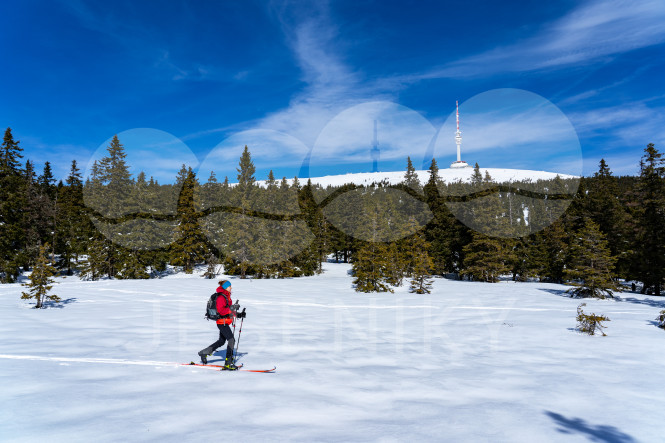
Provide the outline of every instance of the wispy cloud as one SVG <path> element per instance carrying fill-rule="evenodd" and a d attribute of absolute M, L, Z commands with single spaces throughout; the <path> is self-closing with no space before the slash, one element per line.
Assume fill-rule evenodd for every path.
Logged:
<path fill-rule="evenodd" d="M 168 50 L 162 49 L 157 52 L 161 54 L 154 63 L 153 66 L 158 69 L 170 72 L 171 79 L 175 81 L 184 81 L 182 80 L 197 81 L 206 80 L 212 78 L 215 70 L 213 67 L 207 66 L 200 64 L 191 64 L 191 66 L 186 67 L 180 66 L 176 63 Z"/>
<path fill-rule="evenodd" d="M 308 149 L 302 142 L 290 135 L 278 131 L 262 129 L 255 129 L 239 132 L 229 137 L 217 145 L 206 157 L 199 168 L 199 177 L 206 180 L 213 171 L 221 182 L 226 175 L 231 182 L 235 182 L 237 174 L 237 165 L 245 145 L 249 147 L 256 170 L 255 177 L 260 180 L 265 179 L 269 170 L 273 170 L 278 179 L 284 176 L 291 178 L 297 174 L 303 160 L 307 154 Z"/>
<path fill-rule="evenodd" d="M 349 108 L 339 113 L 323 128 L 314 145 L 309 163 L 311 176 L 321 175 L 320 171 L 324 171 L 335 165 L 342 166 L 346 169 L 351 168 L 358 171 L 371 171 L 372 165 L 371 149 L 373 145 L 373 135 L 374 121 L 377 125 L 377 138 L 380 155 L 378 166 L 380 170 L 402 170 L 406 165 L 407 155 L 417 162 L 423 157 L 435 133 L 435 129 L 431 123 L 416 111 L 391 102 L 375 101 L 360 104 Z"/>
<path fill-rule="evenodd" d="M 127 156 L 126 161 L 130 168 L 130 172 L 135 178 L 140 171 L 145 173 L 147 177 L 153 177 L 161 183 L 172 183 L 183 164 L 193 168 L 197 167 L 199 163 L 198 159 L 187 145 L 173 135 L 161 130 L 149 128 L 136 128 L 117 133 L 118 137 L 125 150 Z M 107 149 L 111 141 L 110 137 L 96 149 L 94 153 L 88 155 L 86 163 L 81 165 L 83 176 L 87 177 L 90 173 L 93 162 L 107 156 Z"/>
<path fill-rule="evenodd" d="M 72 160 L 76 160 L 79 170 L 85 168 L 87 162 L 90 157 L 92 150 L 84 146 L 73 144 L 48 144 L 43 142 L 41 138 L 30 136 L 21 136 L 21 146 L 25 151 L 23 161 L 30 160 L 35 166 L 35 171 L 38 176 L 41 172 L 44 165 L 43 161 L 49 161 L 52 169 L 53 175 L 56 180 L 61 180 L 65 181 L 70 172 Z"/>
<path fill-rule="evenodd" d="M 220 144 L 218 152 L 209 158 L 211 169 L 218 171 L 223 161 L 235 161 L 243 145 L 249 144 L 256 162 L 279 161 L 280 166 L 292 168 L 303 159 L 303 147 L 313 149 L 311 166 L 327 165 L 331 162 L 369 162 L 372 120 L 381 117 L 379 113 L 363 108 L 363 104 L 394 100 L 401 89 L 422 79 L 490 77 L 497 74 L 556 69 L 605 63 L 626 52 L 665 42 L 665 3 L 659 0 L 634 2 L 593 0 L 582 4 L 559 19 L 544 25 L 533 35 L 420 73 L 369 78 L 346 61 L 343 51 L 352 44 L 345 41 L 325 2 L 304 5 L 287 2 L 275 2 L 272 10 L 301 73 L 302 88 L 283 107 L 255 120 L 236 125 L 245 140 L 233 136 Z M 534 168 L 534 163 L 545 164 L 542 168 L 577 174 L 581 172 L 581 158 L 578 142 L 561 151 L 561 141 L 576 141 L 574 128 L 586 137 L 615 136 L 614 144 L 635 143 L 635 130 L 662 139 L 663 127 L 653 109 L 643 103 L 634 105 L 630 114 L 619 107 L 569 114 L 575 128 L 565 119 L 554 119 L 530 112 L 493 118 L 490 107 L 474 116 L 465 115 L 464 153 L 477 155 L 485 163 L 495 158 L 497 166 Z M 411 157 L 417 161 L 434 130 L 421 122 L 403 119 L 390 128 L 380 121 L 380 139 L 394 141 L 392 146 L 382 145 L 381 159 Z M 268 142 L 282 146 L 281 151 L 289 160 L 275 158 L 266 143 L 266 150 L 256 136 L 266 130 L 293 136 L 302 143 L 281 143 L 268 136 Z M 575 104 L 629 82 L 649 67 L 640 67 L 634 73 L 603 87 L 582 92 L 560 103 Z M 455 157 L 455 148 L 448 121 L 442 128 L 435 154 L 439 159 Z M 166 51 L 162 61 L 176 79 L 199 76 L 195 67 L 183 67 L 174 62 Z M 229 126 L 191 134 L 182 139 L 190 139 L 214 133 L 234 131 L 234 127 Z M 242 81 L 246 73 L 241 72 L 235 80 Z"/>
<path fill-rule="evenodd" d="M 236 73 L 225 73 L 213 66 L 195 61 L 176 60 L 167 42 L 160 38 L 162 34 L 159 21 L 155 24 L 140 18 L 136 6 L 130 2 L 124 3 L 116 3 L 111 7 L 105 4 L 96 5 L 79 0 L 70 0 L 62 3 L 76 17 L 81 25 L 91 31 L 104 35 L 109 40 L 113 42 L 138 59 L 148 61 L 145 65 L 165 78 L 172 81 L 198 81 L 224 77 L 232 78 Z M 181 13 L 186 15 L 188 8 L 185 2 L 181 6 Z"/>
<path fill-rule="evenodd" d="M 311 147 L 325 125 L 336 115 L 343 110 L 363 101 L 384 99 L 393 97 L 376 83 L 365 81 L 362 73 L 351 68 L 344 61 L 339 48 L 344 46 L 343 38 L 330 16 L 327 4 L 322 2 L 304 17 L 294 14 L 296 18 L 295 23 L 288 21 L 283 7 L 276 14 L 282 26 L 286 41 L 293 53 L 302 73 L 301 81 L 305 83 L 302 91 L 294 96 L 286 107 L 268 115 L 257 124 L 258 128 L 282 131 L 293 135 Z"/>
<path fill-rule="evenodd" d="M 284 20 L 282 24 L 289 44 L 302 71 L 302 80 L 306 85 L 290 102 L 288 106 L 267 116 L 256 123 L 256 127 L 278 130 L 293 135 L 310 147 L 323 145 L 320 138 L 335 116 L 363 102 L 394 99 L 398 91 L 412 82 L 443 77 L 455 78 L 488 76 L 503 73 L 559 68 L 601 62 L 628 51 L 665 42 L 665 4 L 659 0 L 628 2 L 618 0 L 602 1 L 595 0 L 584 4 L 557 20 L 542 27 L 535 35 L 527 36 L 522 40 L 452 62 L 444 66 L 413 75 L 389 76 L 370 80 L 344 62 L 344 57 L 337 52 L 344 44 L 325 4 L 294 23 Z M 505 134 L 506 138 L 491 136 L 492 147 L 501 141 L 506 146 L 523 145 L 561 133 L 560 128 L 554 128 L 542 121 L 530 124 L 535 117 L 526 115 L 522 120 L 521 131 L 509 133 L 487 124 L 483 127 L 495 134 Z M 574 99 L 579 100 L 593 96 L 608 88 L 616 87 L 638 74 L 634 75 L 601 89 L 588 91 Z M 479 134 L 487 135 L 487 131 L 481 131 L 476 138 L 477 144 L 467 144 L 472 149 L 484 149 L 487 143 Z M 344 137 L 340 133 L 330 139 Z M 370 144 L 367 139 L 362 146 Z M 340 155 L 345 149 L 339 148 Z M 601 118 L 598 125 L 606 119 Z"/>
<path fill-rule="evenodd" d="M 576 175 L 582 173 L 582 153 L 579 140 L 575 129 L 566 116 L 553 104 L 539 95 L 519 89 L 497 89 L 478 94 L 460 105 L 462 137 L 462 159 L 472 164 L 477 162 L 484 167 L 508 167 L 530 169 L 539 169 Z M 435 146 L 435 157 L 442 161 L 441 166 L 445 167 L 445 161 L 456 159 L 456 148 L 454 137 L 456 126 L 456 120 L 454 112 L 448 118 L 439 131 Z"/>
<path fill-rule="evenodd" d="M 592 89 L 579 93 L 557 102 L 558 105 L 562 106 L 577 103 L 593 97 L 595 97 L 610 90 L 624 85 L 631 82 L 640 77 L 643 73 L 649 69 L 648 65 L 640 67 L 629 75 L 619 80 L 607 85 L 597 88 Z"/>
<path fill-rule="evenodd" d="M 618 0 L 596 0 L 583 5 L 553 23 L 544 26 L 540 32 L 519 42 L 513 43 L 455 61 L 441 67 L 408 77 L 412 80 L 439 78 L 452 78 L 488 76 L 502 73 L 519 72 L 567 67 L 573 65 L 586 65 L 610 60 L 616 55 L 665 42 L 665 2 L 658 0 L 650 0 L 637 2 Z"/>
<path fill-rule="evenodd" d="M 663 124 L 663 117 L 665 110 L 665 106 L 651 106 L 645 101 L 635 101 L 616 106 L 595 109 L 583 112 L 570 113 L 571 120 L 575 122 L 577 130 L 587 136 L 601 135 L 605 136 L 611 134 L 619 143 L 632 142 L 630 143 L 640 142 L 639 137 L 652 137 L 654 142 L 660 142 L 665 141 L 665 128 Z"/>
<path fill-rule="evenodd" d="M 661 151 L 665 143 L 665 127 L 662 122 L 665 114 L 665 106 L 652 104 L 647 100 L 626 103 L 619 105 L 572 113 L 569 116 L 574 123 L 579 134 L 586 140 L 600 139 L 604 140 L 603 150 L 592 155 L 585 156 L 585 174 L 589 174 L 594 172 L 600 159 L 604 157 L 617 174 L 633 174 L 638 173 L 638 164 L 644 149 L 648 143 L 654 143 Z"/>

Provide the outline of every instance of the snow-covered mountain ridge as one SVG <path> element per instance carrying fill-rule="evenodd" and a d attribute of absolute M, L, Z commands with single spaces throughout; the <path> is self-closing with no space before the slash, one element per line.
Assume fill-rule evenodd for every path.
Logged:
<path fill-rule="evenodd" d="M 312 184 L 317 184 L 323 187 L 332 186 L 341 186 L 347 184 L 366 185 L 386 181 L 391 184 L 398 184 L 404 180 L 405 171 L 391 171 L 385 172 L 351 173 L 339 175 L 334 175 L 311 178 Z M 486 171 L 494 181 L 502 183 L 529 180 L 534 181 L 552 179 L 558 175 L 561 179 L 570 178 L 577 178 L 577 176 L 545 171 L 497 168 L 479 168 L 484 178 Z M 467 168 L 455 169 L 439 169 L 439 177 L 448 184 L 459 181 L 470 182 L 474 168 Z M 416 172 L 421 183 L 425 184 L 429 178 L 429 170 L 420 170 Z M 306 183 L 307 179 L 298 178 L 302 184 Z M 257 184 L 264 185 L 266 181 L 258 181 Z"/>

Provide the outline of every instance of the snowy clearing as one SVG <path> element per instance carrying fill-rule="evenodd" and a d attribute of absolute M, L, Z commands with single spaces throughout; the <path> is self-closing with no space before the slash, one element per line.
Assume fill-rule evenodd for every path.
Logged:
<path fill-rule="evenodd" d="M 184 441 L 215 438 L 239 441 L 606 441 L 610 442 L 662 441 L 664 433 L 665 387 L 662 376 L 664 331 L 656 327 L 655 317 L 665 304 L 662 298 L 623 293 L 620 300 L 586 300 L 585 312 L 608 315 L 607 337 L 582 335 L 574 330 L 577 301 L 565 295 L 566 286 L 536 283 L 475 283 L 436 279 L 432 295 L 409 294 L 404 286 L 392 294 L 359 294 L 352 291 L 348 265 L 328 263 L 322 276 L 284 280 L 233 280 L 233 294 L 248 311 L 239 346 L 240 360 L 248 369 L 278 368 L 275 374 L 233 373 L 177 365 L 197 359 L 197 351 L 216 340 L 216 325 L 203 319 L 206 300 L 215 288 L 215 281 L 178 274 L 158 280 L 85 282 L 74 278 L 60 278 L 52 291 L 66 302 L 44 310 L 30 309 L 33 304 L 20 299 L 21 285 L 0 285 L 0 441 Z M 222 361 L 222 348 L 210 363 Z"/>

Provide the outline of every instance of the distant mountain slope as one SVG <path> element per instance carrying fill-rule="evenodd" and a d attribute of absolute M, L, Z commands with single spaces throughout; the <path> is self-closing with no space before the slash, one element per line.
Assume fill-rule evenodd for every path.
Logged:
<path fill-rule="evenodd" d="M 391 184 L 397 184 L 404 180 L 405 171 L 394 171 L 392 172 L 354 173 L 348 174 L 318 177 L 311 178 L 312 184 L 318 184 L 324 187 L 329 186 L 339 186 L 351 183 L 358 185 L 367 185 L 376 182 L 387 181 Z M 540 179 L 551 179 L 558 175 L 562 178 L 576 178 L 576 176 L 564 174 L 558 174 L 554 172 L 526 170 L 494 168 L 480 168 L 480 171 L 484 178 L 486 170 L 495 182 L 511 182 L 527 180 L 536 181 Z M 460 180 L 465 181 L 469 181 L 473 173 L 473 168 L 465 168 L 461 169 L 443 169 L 439 170 L 439 175 L 444 182 L 449 183 L 455 182 Z M 421 183 L 425 184 L 429 177 L 429 171 L 425 170 L 416 171 Z M 302 185 L 307 179 L 300 179 Z"/>

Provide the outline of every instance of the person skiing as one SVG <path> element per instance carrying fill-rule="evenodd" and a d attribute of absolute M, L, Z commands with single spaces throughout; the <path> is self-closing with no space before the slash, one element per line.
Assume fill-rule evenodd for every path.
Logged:
<path fill-rule="evenodd" d="M 232 304 L 231 294 L 232 290 L 232 284 L 227 280 L 219 280 L 219 287 L 215 290 L 218 294 L 216 301 L 216 310 L 220 317 L 216 322 L 219 330 L 219 339 L 204 349 L 198 352 L 203 364 L 207 364 L 207 356 L 212 355 L 215 350 L 227 343 L 227 347 L 225 361 L 223 369 L 228 370 L 235 370 L 239 368 L 234 364 L 233 351 L 234 353 L 235 340 L 233 332 L 230 327 L 234 320 L 238 316 L 237 312 L 238 306 Z"/>

